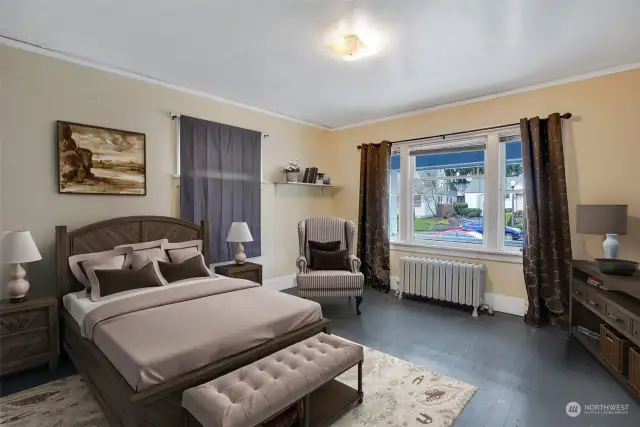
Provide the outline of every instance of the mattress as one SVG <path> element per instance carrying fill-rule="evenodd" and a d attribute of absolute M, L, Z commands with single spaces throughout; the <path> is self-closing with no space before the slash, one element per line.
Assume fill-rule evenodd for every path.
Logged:
<path fill-rule="evenodd" d="M 69 313 L 79 326 L 82 328 L 84 317 L 93 310 L 112 301 L 122 300 L 132 296 L 155 292 L 160 288 L 151 287 L 149 288 L 136 289 L 115 294 L 102 298 L 98 301 L 92 301 L 86 294 L 84 290 L 79 292 L 74 292 L 64 295 L 62 299 L 63 306 Z M 187 286 L 197 281 L 209 281 L 221 279 L 221 276 L 215 276 L 217 277 L 193 279 L 175 282 L 170 286 Z"/>
<path fill-rule="evenodd" d="M 74 295 L 64 297 L 64 305 L 80 326 L 83 336 L 92 340 L 135 391 L 142 391 L 233 355 L 250 349 L 278 337 L 318 321 L 323 317 L 319 304 L 290 295 L 268 289 L 246 280 L 219 277 L 192 280 L 157 288 L 153 291 L 135 292 L 105 301 L 95 302 Z"/>

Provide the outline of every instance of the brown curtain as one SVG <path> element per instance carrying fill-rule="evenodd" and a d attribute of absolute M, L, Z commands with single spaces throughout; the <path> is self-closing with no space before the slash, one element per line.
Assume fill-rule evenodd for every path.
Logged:
<path fill-rule="evenodd" d="M 525 195 L 525 215 L 523 261 L 524 276 L 529 304 L 525 319 L 528 324 L 538 326 L 549 323 L 566 328 L 568 323 L 569 284 L 572 258 L 562 136 L 560 114 L 554 113 L 547 119 L 533 118 L 520 120 L 522 142 Z"/>
<path fill-rule="evenodd" d="M 389 178 L 391 143 L 386 140 L 379 144 L 365 144 L 361 146 L 360 178 L 359 211 L 357 247 L 357 254 L 362 263 L 361 270 L 365 277 L 365 282 L 371 286 L 388 292 L 390 288 L 389 233 Z"/>

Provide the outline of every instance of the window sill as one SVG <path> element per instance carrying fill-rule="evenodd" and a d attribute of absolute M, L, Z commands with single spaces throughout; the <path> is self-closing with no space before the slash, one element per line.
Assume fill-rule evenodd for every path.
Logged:
<path fill-rule="evenodd" d="M 390 249 L 405 252 L 420 253 L 456 257 L 494 261 L 518 264 L 522 264 L 522 252 L 505 252 L 493 251 L 482 248 L 450 247 L 441 245 L 423 244 L 408 243 L 396 241 L 390 241 Z"/>

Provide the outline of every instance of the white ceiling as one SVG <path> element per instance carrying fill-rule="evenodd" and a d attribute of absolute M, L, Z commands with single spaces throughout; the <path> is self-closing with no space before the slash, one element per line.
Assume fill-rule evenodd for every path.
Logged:
<path fill-rule="evenodd" d="M 391 115 L 510 90 L 640 61 L 640 0 L 196 0 L 117 0 L 103 1 L 71 0 L 4 0 L 0 2 L 0 35 L 100 63 L 330 128 L 334 128 Z M 333 28 L 352 31 L 354 26 L 380 35 L 384 48 L 376 55 L 349 63 L 331 55 L 324 45 Z"/>

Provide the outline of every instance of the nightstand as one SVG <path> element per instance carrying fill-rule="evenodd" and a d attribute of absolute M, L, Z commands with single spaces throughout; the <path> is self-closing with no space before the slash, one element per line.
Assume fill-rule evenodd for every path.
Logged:
<path fill-rule="evenodd" d="M 25 301 L 17 303 L 11 303 L 7 300 L 0 300 L 0 375 L 21 371 L 29 368 L 48 363 L 50 371 L 55 370 L 58 362 L 59 351 L 58 324 L 58 301 L 53 297 L 35 297 L 28 296 Z"/>
<path fill-rule="evenodd" d="M 258 283 L 262 285 L 262 265 L 250 262 L 245 262 L 240 265 L 234 263 L 225 265 L 216 266 L 215 271 L 216 273 L 227 277 L 250 280 Z"/>

